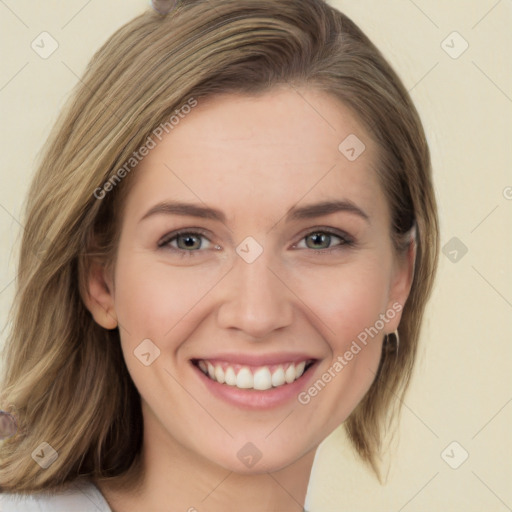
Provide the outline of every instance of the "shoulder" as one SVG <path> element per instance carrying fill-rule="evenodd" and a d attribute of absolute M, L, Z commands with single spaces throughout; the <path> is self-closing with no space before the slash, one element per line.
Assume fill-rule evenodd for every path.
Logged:
<path fill-rule="evenodd" d="M 97 487 L 91 481 L 85 480 L 73 482 L 66 490 L 51 493 L 49 492 L 26 495 L 11 493 L 0 494 L 0 512 L 112 512 L 104 498 Z"/>

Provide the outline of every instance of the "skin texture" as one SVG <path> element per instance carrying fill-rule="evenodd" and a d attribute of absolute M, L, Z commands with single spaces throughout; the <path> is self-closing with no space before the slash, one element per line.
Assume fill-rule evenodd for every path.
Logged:
<path fill-rule="evenodd" d="M 399 259 L 390 239 L 390 211 L 376 175 L 377 147 L 348 108 L 326 93 L 310 89 L 299 92 L 283 87 L 258 97 L 222 95 L 201 102 L 138 164 L 136 179 L 125 205 L 117 258 L 112 276 L 96 264 L 89 277 L 89 309 L 98 323 L 108 329 L 119 326 L 126 365 L 142 398 L 145 433 L 143 451 L 144 477 L 137 492 L 103 484 L 100 488 L 115 511 L 172 510 L 244 511 L 301 510 L 316 449 L 320 442 L 345 420 L 370 387 L 377 370 L 384 334 L 395 331 L 401 318 L 398 312 L 306 406 L 295 398 L 269 410 L 246 410 L 211 395 L 189 360 L 223 353 L 251 354 L 304 353 L 318 362 L 311 370 L 305 389 L 327 372 L 364 329 L 370 327 L 395 304 L 404 305 L 410 288 L 415 247 Z M 140 220 L 156 203 L 168 200 L 185 201 L 222 210 L 226 221 L 158 213 Z M 367 214 L 368 220 L 347 210 L 310 219 L 286 220 L 287 210 L 329 200 L 351 201 Z M 199 249 L 180 256 L 176 238 L 165 247 L 157 247 L 164 236 L 178 229 L 195 232 L 200 228 L 206 232 Z M 367 149 L 352 162 L 337 147 L 350 133 L 362 140 Z M 161 352 L 150 366 L 143 365 L 133 352 L 144 339 L 151 339 Z M 250 235 L 264 250 L 250 265 L 236 253 L 236 247 Z M 307 235 L 328 228 L 343 231 L 355 241 L 352 246 L 333 236 L 330 242 L 316 242 Z M 249 441 L 262 453 L 260 461 L 248 469 L 236 454 Z"/>

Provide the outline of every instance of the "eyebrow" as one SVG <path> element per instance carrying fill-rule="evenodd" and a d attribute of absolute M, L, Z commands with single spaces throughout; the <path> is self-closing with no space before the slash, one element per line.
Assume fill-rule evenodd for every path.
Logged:
<path fill-rule="evenodd" d="M 173 201 L 163 201 L 154 206 L 141 218 L 139 222 L 151 216 L 158 214 L 162 214 L 188 216 L 216 220 L 224 223 L 226 219 L 224 213 L 216 209 L 202 206 L 197 204 Z"/>
<path fill-rule="evenodd" d="M 346 212 L 358 215 L 365 220 L 369 222 L 369 215 L 351 201 L 345 200 L 341 200 L 337 201 L 326 201 L 298 208 L 296 207 L 289 210 L 286 217 L 287 220 L 295 220 L 308 219 L 331 214 L 341 212 Z"/>
<path fill-rule="evenodd" d="M 300 207 L 292 207 L 287 213 L 285 217 L 286 221 L 309 219 L 340 212 L 346 212 L 354 214 L 369 222 L 369 215 L 351 201 L 345 200 L 337 200 L 335 201 L 326 201 Z M 159 214 L 189 216 L 206 219 L 210 219 L 224 223 L 226 222 L 226 215 L 221 211 L 214 208 L 202 206 L 198 204 L 175 201 L 163 201 L 154 206 L 141 218 L 139 222 L 152 216 Z"/>

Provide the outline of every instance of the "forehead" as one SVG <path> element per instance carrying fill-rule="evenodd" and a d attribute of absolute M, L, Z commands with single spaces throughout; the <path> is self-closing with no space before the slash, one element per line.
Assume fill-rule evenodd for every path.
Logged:
<path fill-rule="evenodd" d="M 370 211 L 378 207 L 383 200 L 375 170 L 377 159 L 377 148 L 351 110 L 334 97 L 319 91 L 308 89 L 297 90 L 283 87 L 255 96 L 224 94 L 203 99 L 165 135 L 139 164 L 135 172 L 135 182 L 126 206 L 138 213 L 155 202 L 171 199 L 199 200 L 209 205 L 223 208 L 228 216 L 242 209 L 249 214 L 262 214 L 262 208 L 287 209 L 299 202 L 332 199 L 348 199 L 365 204 Z"/>

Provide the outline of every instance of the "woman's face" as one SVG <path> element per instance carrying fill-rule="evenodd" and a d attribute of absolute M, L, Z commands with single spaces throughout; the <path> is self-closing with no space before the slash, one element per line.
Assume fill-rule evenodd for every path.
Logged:
<path fill-rule="evenodd" d="M 97 302 L 118 320 L 125 362 L 142 399 L 146 443 L 158 440 L 158 450 L 178 446 L 231 470 L 241 472 L 273 471 L 284 467 L 306 455 L 348 417 L 370 387 L 378 367 L 384 334 L 396 330 L 409 289 L 412 251 L 399 261 L 390 240 L 390 212 L 376 175 L 379 158 L 375 144 L 348 109 L 324 92 L 281 88 L 257 97 L 222 95 L 201 102 L 162 139 L 139 164 L 125 206 L 113 281 L 106 277 L 108 288 L 101 292 L 91 277 L 91 288 Z M 94 317 L 107 328 L 108 321 L 97 310 Z"/>

